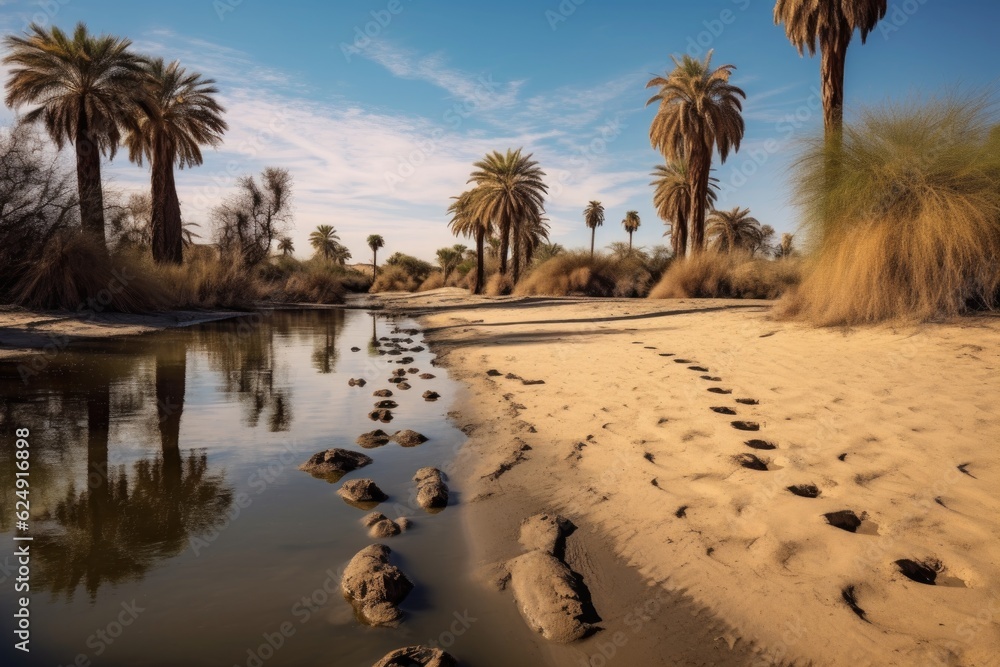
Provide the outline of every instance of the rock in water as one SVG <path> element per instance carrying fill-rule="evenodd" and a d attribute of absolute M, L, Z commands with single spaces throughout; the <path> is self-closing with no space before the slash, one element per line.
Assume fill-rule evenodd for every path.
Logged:
<path fill-rule="evenodd" d="M 349 386 L 353 386 L 364 387 L 367 383 L 365 379 L 361 378 L 359 379 L 351 378 L 348 382 Z"/>
<path fill-rule="evenodd" d="M 411 646 L 391 652 L 372 666 L 375 667 L 457 667 L 458 663 L 451 655 L 439 649 L 420 646 Z"/>
<path fill-rule="evenodd" d="M 362 519 L 362 523 L 369 529 L 368 535 L 375 539 L 382 539 L 400 534 L 404 528 L 400 524 L 389 519 L 384 515 L 379 512 L 373 512 Z"/>
<path fill-rule="evenodd" d="M 428 437 L 409 429 L 398 431 L 392 436 L 393 440 L 403 447 L 411 447 L 419 445 L 427 441 Z"/>
<path fill-rule="evenodd" d="M 426 467 L 418 470 L 413 479 L 417 484 L 417 502 L 424 510 L 440 509 L 448 506 L 449 492 L 444 480 L 444 474 L 439 470 L 432 467 Z"/>
<path fill-rule="evenodd" d="M 380 429 L 376 429 L 376 430 L 360 435 L 356 441 L 359 446 L 366 448 L 374 448 L 382 446 L 386 444 L 390 441 L 390 436 L 385 432 Z"/>
<path fill-rule="evenodd" d="M 392 421 L 393 417 L 391 410 L 382 408 L 378 408 L 369 413 L 369 418 L 373 421 L 381 421 L 383 424 Z"/>
<path fill-rule="evenodd" d="M 571 522 L 560 515 L 544 514 L 538 514 L 527 519 L 521 524 L 519 540 L 521 545 L 527 550 L 540 550 L 561 559 L 564 549 L 565 538 L 574 528 Z"/>
<path fill-rule="evenodd" d="M 374 461 L 369 457 L 361 453 L 337 448 L 333 448 L 313 455 L 304 463 L 300 465 L 299 469 L 320 478 L 333 478 L 332 481 L 336 481 L 346 473 L 370 464 Z"/>
<path fill-rule="evenodd" d="M 400 570 L 389 562 L 390 548 L 380 544 L 374 544 L 363 549 L 354 556 L 346 567 L 341 584 L 344 594 L 351 602 L 359 619 L 368 624 L 375 626 L 395 626 L 402 617 L 397 605 L 402 602 L 413 588 L 412 584 Z"/>
<path fill-rule="evenodd" d="M 440 398 L 440 394 L 434 391 L 429 390 L 424 392 L 422 396 L 426 401 L 434 401 Z"/>
<path fill-rule="evenodd" d="M 591 629 L 590 624 L 583 621 L 584 609 L 577 586 L 577 579 L 565 564 L 550 554 L 540 550 L 534 550 L 509 561 L 510 584 L 520 612 L 528 626 L 550 641 L 568 643 L 584 637 Z"/>
<path fill-rule="evenodd" d="M 371 504 L 376 504 L 388 499 L 388 497 L 371 479 L 364 478 L 346 481 L 337 492 L 345 501 L 354 504 L 364 505 Z"/>
<path fill-rule="evenodd" d="M 393 394 L 391 390 L 385 389 L 381 389 L 373 392 L 373 396 L 377 397 L 386 398 L 391 397 Z"/>

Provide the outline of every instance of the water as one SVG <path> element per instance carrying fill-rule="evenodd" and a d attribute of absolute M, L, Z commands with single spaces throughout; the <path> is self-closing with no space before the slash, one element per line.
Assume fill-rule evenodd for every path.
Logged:
<path fill-rule="evenodd" d="M 536 665 L 545 662 L 538 639 L 522 625 L 509 598 L 489 594 L 472 582 L 456 506 L 433 516 L 409 505 L 414 471 L 425 465 L 445 466 L 465 438 L 446 418 L 458 385 L 432 364 L 430 351 L 404 353 L 415 360 L 403 366 L 435 374 L 429 381 L 410 375 L 411 390 L 401 391 L 386 381 L 400 356 L 379 356 L 372 340 L 415 325 L 404 320 L 392 322 L 358 311 L 285 312 L 72 347 L 48 360 L 41 372 L 24 378 L 19 364 L 0 364 L 0 604 L 4 617 L 0 662 L 5 665 L 62 665 L 157 666 L 370 665 L 391 649 L 437 640 L 468 665 Z M 396 629 L 363 627 L 339 592 L 340 570 L 357 551 L 371 543 L 359 521 L 365 512 L 344 503 L 334 492 L 339 487 L 296 469 L 310 454 L 332 447 L 354 448 L 357 435 L 380 427 L 389 432 L 409 427 L 431 438 L 419 447 L 403 448 L 393 443 L 367 452 L 376 462 L 347 477 L 372 477 L 391 498 L 378 508 L 392 518 L 406 514 L 414 519 L 413 530 L 383 541 L 416 587 L 402 605 L 406 620 Z M 14 429 L 30 429 L 31 654 L 13 650 L 11 616 L 22 593 L 14 592 Z M 368 420 L 380 388 L 391 388 L 399 405 L 389 426 Z M 365 388 L 347 386 L 350 377 L 366 377 Z M 430 389 L 443 399 L 426 403 L 420 395 Z M 423 344 L 418 334 L 408 346 Z"/>

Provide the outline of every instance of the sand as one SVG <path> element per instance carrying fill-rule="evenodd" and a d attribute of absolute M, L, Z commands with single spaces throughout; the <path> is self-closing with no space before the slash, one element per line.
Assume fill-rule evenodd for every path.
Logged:
<path fill-rule="evenodd" d="M 570 540 L 570 565 L 584 576 L 606 631 L 553 654 L 553 664 L 587 664 L 621 630 L 626 641 L 609 664 L 1000 665 L 1000 382 L 1000 318 L 986 317 L 903 328 L 818 329 L 772 320 L 767 302 L 698 300 L 484 299 L 446 288 L 421 295 L 385 295 L 384 306 L 420 315 L 440 360 L 468 389 L 451 417 L 471 435 L 453 469 L 475 557 L 484 566 L 517 553 L 516 524 L 539 509 L 561 512 L 581 528 Z M 934 586 L 907 579 L 895 562 L 904 559 L 940 564 Z M 851 510 L 864 522 L 854 533 L 827 524 L 824 513 Z M 636 626 L 632 608 L 655 599 L 670 603 Z M 787 486 L 812 484 L 820 491 L 816 499 L 794 495 Z M 743 468 L 738 455 L 756 455 L 768 470 Z M 773 450 L 753 449 L 744 443 L 754 438 L 774 444 Z M 755 433 L 735 429 L 737 419 L 760 425 Z M 709 393 L 710 386 L 733 393 Z"/>

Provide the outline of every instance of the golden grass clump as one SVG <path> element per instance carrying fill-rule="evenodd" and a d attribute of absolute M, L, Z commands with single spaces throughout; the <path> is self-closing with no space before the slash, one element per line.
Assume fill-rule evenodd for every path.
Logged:
<path fill-rule="evenodd" d="M 444 287 L 445 283 L 443 273 L 439 271 L 435 271 L 422 282 L 417 289 L 418 292 L 424 292 Z"/>
<path fill-rule="evenodd" d="M 820 325 L 850 325 L 892 320 L 927 320 L 958 315 L 971 309 L 996 306 L 1000 281 L 1000 156 L 996 144 L 996 125 L 986 98 L 948 98 L 924 104 L 868 109 L 855 124 L 845 127 L 842 150 L 830 150 L 821 139 L 811 142 L 797 164 L 796 190 L 813 246 L 809 268 L 800 287 L 786 297 L 779 311 L 786 316 L 797 316 Z"/>
<path fill-rule="evenodd" d="M 416 290 L 420 284 L 416 279 L 400 266 L 396 266 L 389 265 L 381 268 L 370 290 L 371 293 L 382 292 L 397 292 L 401 291 L 412 292 Z"/>
<path fill-rule="evenodd" d="M 94 238 L 76 231 L 63 231 L 56 234 L 49 240 L 13 287 L 12 296 L 14 302 L 24 307 L 43 309 L 63 309 L 81 312 L 121 312 L 134 313 L 166 309 L 172 305 L 170 290 L 148 275 L 140 261 L 128 254 L 109 255 Z"/>
<path fill-rule="evenodd" d="M 514 291 L 516 295 L 566 296 L 570 295 L 604 297 L 644 297 L 652 282 L 652 275 L 640 257 L 619 257 L 597 253 L 593 257 L 586 251 L 562 253 L 544 261 L 519 282 Z"/>
<path fill-rule="evenodd" d="M 177 308 L 207 309 L 222 308 L 248 308 L 263 297 L 265 292 L 264 285 L 238 261 L 231 261 L 213 256 L 199 256 L 187 260 L 183 265 L 155 265 L 147 258 L 145 270 L 165 287 L 170 295 L 170 307 Z"/>
<path fill-rule="evenodd" d="M 483 292 L 487 296 L 503 296 L 510 295 L 513 290 L 513 284 L 509 275 L 504 276 L 499 273 L 495 273 L 487 277 Z"/>
<path fill-rule="evenodd" d="M 706 251 L 672 263 L 656 286 L 651 291 L 649 297 L 654 299 L 671 298 L 733 298 L 776 299 L 799 282 L 801 273 L 801 262 L 796 259 L 787 258 L 776 260 L 751 257 L 745 253 L 724 253 Z"/>

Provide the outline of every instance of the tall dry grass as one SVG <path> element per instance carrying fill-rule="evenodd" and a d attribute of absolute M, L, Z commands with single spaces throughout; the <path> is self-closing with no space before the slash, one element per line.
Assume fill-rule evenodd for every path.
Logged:
<path fill-rule="evenodd" d="M 605 297 L 640 297 L 646 295 L 654 279 L 653 274 L 640 254 L 627 257 L 620 257 L 598 253 L 591 257 L 589 251 L 574 251 L 560 254 L 543 261 L 518 283 L 512 292 L 517 295 L 565 296 L 570 295 Z"/>
<path fill-rule="evenodd" d="M 672 263 L 661 279 L 649 294 L 649 298 L 738 298 L 775 299 L 793 288 L 801 279 L 802 266 L 800 260 L 788 258 L 773 260 L 750 256 L 743 252 L 724 253 L 706 251 Z"/>
<path fill-rule="evenodd" d="M 949 97 L 921 104 L 882 107 L 865 111 L 857 123 L 845 127 L 843 147 L 839 152 L 829 150 L 821 139 L 811 142 L 796 165 L 796 191 L 805 215 L 804 224 L 812 240 L 812 257 L 802 285 L 785 299 L 779 311 L 787 316 L 797 316 L 820 325 L 851 325 L 893 320 L 927 320 L 958 315 L 973 308 L 996 306 L 1000 281 L 1000 153 L 995 145 L 995 116 L 986 99 Z"/>
<path fill-rule="evenodd" d="M 413 292 L 419 287 L 422 281 L 418 279 L 406 271 L 403 267 L 390 265 L 381 267 L 375 280 L 370 289 L 371 293 L 384 292 L 395 292 L 402 291 Z"/>

